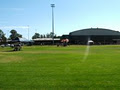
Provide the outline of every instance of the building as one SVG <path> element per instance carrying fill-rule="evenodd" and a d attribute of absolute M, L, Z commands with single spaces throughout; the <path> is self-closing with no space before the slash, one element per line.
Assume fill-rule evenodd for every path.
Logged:
<path fill-rule="evenodd" d="M 91 40 L 95 43 L 93 44 L 98 44 L 96 45 L 101 44 L 120 44 L 120 32 L 118 31 L 106 29 L 100 28 L 87 28 L 89 29 L 85 29 L 74 31 L 69 33 L 69 35 L 63 35 L 62 38 L 68 38 L 69 39 L 71 44 L 87 44 L 88 41 Z"/>
<path fill-rule="evenodd" d="M 7 40 L 7 44 L 11 44 L 11 45 L 17 42 L 20 42 L 22 46 L 23 45 L 27 45 L 29 46 L 33 45 L 34 42 L 31 40 L 25 39 L 27 38 L 22 38 L 16 37 L 15 39 L 11 40 Z"/>
<path fill-rule="evenodd" d="M 53 43 L 53 39 L 51 38 L 35 38 L 37 39 L 33 39 L 35 45 L 52 45 Z M 60 38 L 54 38 L 54 44 L 56 44 L 60 42 Z"/>

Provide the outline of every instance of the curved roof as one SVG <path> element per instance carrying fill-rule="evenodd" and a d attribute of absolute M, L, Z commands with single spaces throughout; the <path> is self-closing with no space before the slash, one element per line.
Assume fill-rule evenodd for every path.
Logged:
<path fill-rule="evenodd" d="M 84 29 L 75 31 L 70 33 L 70 35 L 120 35 L 120 32 L 118 31 L 111 30 L 107 29 L 97 28 L 87 28 L 89 29 Z"/>

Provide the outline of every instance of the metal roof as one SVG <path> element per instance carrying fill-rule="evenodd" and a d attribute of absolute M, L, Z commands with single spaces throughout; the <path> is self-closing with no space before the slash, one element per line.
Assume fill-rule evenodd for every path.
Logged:
<path fill-rule="evenodd" d="M 34 42 L 31 40 L 29 40 L 25 38 L 17 38 L 13 40 L 7 40 L 7 42 L 27 42 L 25 43 L 30 42 Z"/>
<path fill-rule="evenodd" d="M 50 38 L 35 38 L 37 39 L 33 39 L 33 41 L 52 41 L 54 39 Z M 54 38 L 55 41 L 59 41 L 61 39 L 59 38 Z"/>
<path fill-rule="evenodd" d="M 78 35 L 76 36 L 81 35 L 120 35 L 120 32 L 118 31 L 106 29 L 98 28 L 87 28 L 89 29 L 84 29 L 75 31 L 70 33 L 70 35 Z"/>

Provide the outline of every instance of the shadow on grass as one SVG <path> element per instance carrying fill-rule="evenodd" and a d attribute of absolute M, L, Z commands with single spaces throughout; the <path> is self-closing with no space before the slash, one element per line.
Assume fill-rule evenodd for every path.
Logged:
<path fill-rule="evenodd" d="M 1 52 L 19 52 L 19 51 L 11 50 L 8 50 L 4 51 Z M 23 50 L 19 50 L 21 51 Z"/>
<path fill-rule="evenodd" d="M 13 50 L 4 50 L 6 51 L 1 51 L 4 52 L 16 52 Z"/>

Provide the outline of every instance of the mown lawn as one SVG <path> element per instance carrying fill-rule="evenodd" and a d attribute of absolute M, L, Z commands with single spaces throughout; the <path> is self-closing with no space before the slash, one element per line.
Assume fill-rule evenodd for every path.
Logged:
<path fill-rule="evenodd" d="M 114 45 L 106 46 L 108 45 L 104 46 L 90 46 L 90 51 L 88 57 L 84 60 L 84 55 L 86 50 L 86 46 L 70 46 L 66 47 L 46 46 L 39 46 L 23 47 L 22 51 L 14 52 L 10 51 L 13 49 L 9 48 L 0 48 L 0 90 L 47 90 L 78 90 L 83 89 L 88 90 L 115 90 L 119 90 L 120 88 L 120 46 L 118 45 Z"/>

